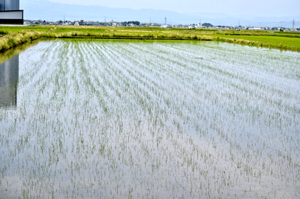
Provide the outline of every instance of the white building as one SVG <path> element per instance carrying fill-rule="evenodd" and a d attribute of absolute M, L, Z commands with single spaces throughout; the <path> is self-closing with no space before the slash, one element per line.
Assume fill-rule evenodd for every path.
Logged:
<path fill-rule="evenodd" d="M 203 28 L 202 25 L 202 23 L 198 23 L 200 24 L 196 24 L 196 28 Z"/>
<path fill-rule="evenodd" d="M 262 27 L 253 27 L 249 28 L 249 30 L 264 30 L 264 28 Z"/>
<path fill-rule="evenodd" d="M 160 26 L 162 27 L 160 28 L 170 28 L 173 27 L 167 24 L 165 24 Z"/>

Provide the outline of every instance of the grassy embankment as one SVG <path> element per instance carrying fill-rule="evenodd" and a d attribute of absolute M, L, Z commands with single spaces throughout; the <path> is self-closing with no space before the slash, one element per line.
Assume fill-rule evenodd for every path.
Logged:
<path fill-rule="evenodd" d="M 19 39 L 17 39 L 21 33 L 21 37 L 27 38 L 26 34 L 33 34 L 37 36 L 31 39 L 36 39 L 41 37 L 46 38 L 65 38 L 98 39 L 130 39 L 153 40 L 190 40 L 213 41 L 227 42 L 252 46 L 275 48 L 300 52 L 300 32 L 281 32 L 259 31 L 243 31 L 227 30 L 205 29 L 198 29 L 192 30 L 181 28 L 176 28 L 166 29 L 160 28 L 132 27 L 98 27 L 82 26 L 78 27 L 70 26 L 36 26 L 34 27 L 0 27 L 0 34 L 6 35 L 6 37 L 10 37 L 10 39 L 5 41 L 0 44 L 0 49 L 3 50 L 7 49 L 12 44 L 18 44 Z M 2 47 L 5 42 L 11 42 L 3 47 Z M 14 41 L 15 36 L 17 41 Z"/>
<path fill-rule="evenodd" d="M 41 38 L 41 34 L 39 32 L 33 31 L 22 31 L 18 33 L 10 33 L 4 36 L 0 40 L 0 52 L 3 52 L 8 50 L 14 47 L 24 43 L 31 42 L 34 40 Z M 2 56 L 0 59 L 0 60 L 5 59 L 2 54 Z"/>

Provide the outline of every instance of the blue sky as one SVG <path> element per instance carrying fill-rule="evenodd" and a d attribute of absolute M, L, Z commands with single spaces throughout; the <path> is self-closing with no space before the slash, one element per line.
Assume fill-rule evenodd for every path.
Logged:
<path fill-rule="evenodd" d="M 24 9 L 24 15 L 25 19 L 38 19 L 56 21 L 65 19 L 70 20 L 105 21 L 122 21 L 137 20 L 143 22 L 165 23 L 165 16 L 168 24 L 189 24 L 203 22 L 208 22 L 217 25 L 237 25 L 239 24 L 249 26 L 266 26 L 273 27 L 277 26 L 292 27 L 292 21 L 295 20 L 296 27 L 300 27 L 300 0 L 233 0 L 179 0 L 145 0 L 141 1 L 131 0 L 68 0 L 21 0 L 21 9 Z"/>
<path fill-rule="evenodd" d="M 90 5 L 96 5 L 105 6 L 113 8 L 151 9 L 161 9 L 174 11 L 182 13 L 201 12 L 216 13 L 220 13 L 234 15 L 245 15 L 271 17 L 278 16 L 288 16 L 299 15 L 300 5 L 300 0 L 208 0 L 210 1 L 204 0 L 108 0 L 49 0 L 55 2 L 71 4 Z M 28 1 L 35 1 L 33 0 L 20 0 L 25 3 Z"/>

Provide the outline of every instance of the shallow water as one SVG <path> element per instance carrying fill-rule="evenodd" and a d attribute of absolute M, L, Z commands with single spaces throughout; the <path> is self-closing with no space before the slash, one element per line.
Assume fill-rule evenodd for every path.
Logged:
<path fill-rule="evenodd" d="M 80 40 L 53 40 L 41 42 L 0 65 L 0 89 L 9 93 L 0 99 L 0 198 L 163 198 L 300 198 L 300 152 L 299 148 L 300 134 L 300 57 L 299 53 L 212 42 L 163 42 Z"/>

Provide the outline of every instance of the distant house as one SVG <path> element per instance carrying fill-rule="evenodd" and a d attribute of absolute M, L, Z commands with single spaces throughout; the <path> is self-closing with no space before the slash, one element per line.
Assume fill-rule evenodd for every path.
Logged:
<path fill-rule="evenodd" d="M 136 26 L 140 26 L 140 22 L 138 21 L 127 21 L 129 22 L 124 22 L 125 27 L 126 26 L 130 26 L 132 27 Z"/>
<path fill-rule="evenodd" d="M 199 23 L 198 25 L 197 23 L 195 27 L 198 28 L 202 28 L 202 23 Z"/>
<path fill-rule="evenodd" d="M 85 21 L 84 20 L 80 20 L 79 23 L 81 25 L 85 25 Z"/>
<path fill-rule="evenodd" d="M 29 21 L 28 20 L 24 21 L 25 26 L 26 25 L 28 25 L 32 24 L 32 21 Z"/>
<path fill-rule="evenodd" d="M 99 22 L 99 25 L 102 26 L 108 26 L 108 23 L 104 22 Z"/>
<path fill-rule="evenodd" d="M 149 27 L 150 25 L 150 23 L 141 23 L 140 26 L 143 27 Z"/>
<path fill-rule="evenodd" d="M 66 21 L 62 24 L 67 26 L 72 24 L 72 22 Z"/>
<path fill-rule="evenodd" d="M 266 30 L 262 27 L 252 27 L 250 28 L 248 29 L 250 30 Z"/>
<path fill-rule="evenodd" d="M 161 25 L 161 28 L 171 28 L 171 26 L 167 24 L 163 24 L 165 25 Z"/>
<path fill-rule="evenodd" d="M 154 27 L 161 27 L 161 24 L 155 23 L 153 23 L 149 26 Z"/>

